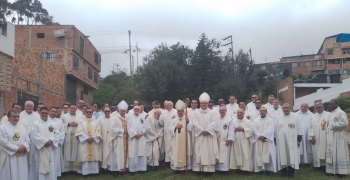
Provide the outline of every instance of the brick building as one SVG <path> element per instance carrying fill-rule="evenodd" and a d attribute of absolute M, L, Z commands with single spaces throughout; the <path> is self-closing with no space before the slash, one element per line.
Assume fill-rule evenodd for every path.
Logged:
<path fill-rule="evenodd" d="M 24 106 L 24 101 L 31 100 L 36 104 L 42 102 L 49 106 L 61 106 L 64 102 L 75 103 L 82 98 L 86 103 L 92 102 L 92 91 L 98 89 L 99 74 L 101 67 L 101 55 L 86 36 L 73 25 L 55 25 L 49 26 L 37 25 L 31 26 L 25 25 L 15 26 L 15 55 L 12 64 L 11 91 L 6 93 L 6 110 L 10 109 L 10 105 L 14 102 L 17 102 Z"/>
<path fill-rule="evenodd" d="M 327 75 L 336 74 L 341 74 L 342 79 L 350 77 L 350 34 L 341 33 L 336 35 L 330 36 L 325 38 L 317 54 L 303 55 L 292 56 L 286 57 L 282 57 L 279 62 L 269 63 L 268 67 L 274 64 L 291 64 L 291 74 L 294 75 L 302 74 L 306 76 L 312 74 L 312 75 L 323 74 L 329 74 Z M 258 63 L 257 68 L 262 70 L 265 66 L 261 67 Z"/>
<path fill-rule="evenodd" d="M 5 93 L 11 91 L 11 62 L 14 56 L 15 33 L 15 26 L 10 23 L 2 23 L 4 24 L 0 24 L 0 115 L 2 115 L 6 113 L 5 109 L 6 103 Z"/>

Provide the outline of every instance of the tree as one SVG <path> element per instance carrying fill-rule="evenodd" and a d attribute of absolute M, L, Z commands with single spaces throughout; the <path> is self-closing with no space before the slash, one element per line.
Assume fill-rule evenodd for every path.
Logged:
<path fill-rule="evenodd" d="M 6 21 L 8 16 L 9 17 L 11 18 L 11 22 L 18 25 L 23 24 L 31 25 L 36 24 L 53 25 L 58 23 L 53 21 L 53 16 L 50 16 L 48 12 L 44 7 L 43 9 L 42 3 L 38 0 L 18 0 L 12 3 L 8 2 L 8 0 L 0 0 L 0 22 L 2 21 Z"/>
<path fill-rule="evenodd" d="M 283 71 L 283 75 L 284 79 L 290 76 L 290 70 L 288 69 L 284 69 Z"/>
<path fill-rule="evenodd" d="M 264 84 L 263 95 L 265 96 L 261 97 L 264 102 L 267 102 L 269 94 L 270 95 L 274 95 L 276 98 L 277 94 L 277 83 L 278 83 L 277 79 L 272 76 L 267 76 L 267 77 Z"/>
<path fill-rule="evenodd" d="M 190 61 L 190 67 L 189 71 L 191 86 L 191 96 L 194 98 L 198 98 L 201 93 L 206 92 L 210 95 L 213 100 L 218 99 L 217 92 L 217 88 L 218 81 L 223 77 L 222 73 L 222 60 L 220 56 L 221 52 L 219 49 L 220 43 L 214 39 L 208 40 L 204 32 L 199 39 L 197 46 Z"/>
<path fill-rule="evenodd" d="M 11 12 L 9 8 L 10 3 L 6 0 L 0 0 L 0 24 L 6 22 L 6 17 L 11 14 Z"/>
<path fill-rule="evenodd" d="M 100 80 L 102 81 L 99 81 L 99 89 L 95 91 L 93 91 L 93 98 L 94 102 L 95 102 L 99 104 L 106 103 L 111 104 L 109 105 L 116 104 L 113 102 L 115 95 L 115 86 L 114 88 L 113 84 L 109 83 L 104 80 Z"/>
<path fill-rule="evenodd" d="M 137 88 L 142 94 L 146 101 L 150 102 L 156 100 L 161 101 L 166 100 L 170 100 L 175 102 L 179 99 L 185 99 L 189 94 L 189 88 L 188 67 L 187 62 L 189 58 L 192 54 L 192 50 L 185 46 L 178 43 L 173 45 L 169 47 L 168 45 L 163 43 L 153 49 L 150 53 L 144 60 L 146 64 L 139 69 L 139 74 L 135 76 L 135 79 Z"/>
<path fill-rule="evenodd" d="M 256 80 L 258 88 L 258 94 L 259 98 L 262 98 L 262 93 L 265 87 L 265 79 L 267 75 L 267 72 L 264 70 L 261 69 L 257 71 L 256 74 Z"/>
<path fill-rule="evenodd" d="M 254 62 L 251 58 L 248 53 L 246 53 L 241 49 L 235 56 L 233 60 L 229 52 L 224 58 L 222 65 L 222 70 L 221 72 L 223 75 L 222 79 L 218 82 L 218 97 L 227 98 L 231 95 L 233 95 L 241 101 L 245 101 L 250 99 L 250 95 L 255 91 L 256 85 L 252 75 L 254 74 Z"/>

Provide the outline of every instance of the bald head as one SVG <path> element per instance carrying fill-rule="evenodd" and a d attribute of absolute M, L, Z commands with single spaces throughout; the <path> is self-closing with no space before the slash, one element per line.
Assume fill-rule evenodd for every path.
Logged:
<path fill-rule="evenodd" d="M 237 113 L 237 118 L 239 119 L 243 119 L 244 117 L 244 110 L 239 108 L 236 113 Z"/>
<path fill-rule="evenodd" d="M 302 103 L 300 107 L 300 110 L 304 113 L 306 113 L 308 110 L 308 104 L 306 103 Z"/>
<path fill-rule="evenodd" d="M 226 107 L 223 106 L 219 108 L 219 112 L 221 117 L 224 117 L 225 116 L 227 111 Z"/>

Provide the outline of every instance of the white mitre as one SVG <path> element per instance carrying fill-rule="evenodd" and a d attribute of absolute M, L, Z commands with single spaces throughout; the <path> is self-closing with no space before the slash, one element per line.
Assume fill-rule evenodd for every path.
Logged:
<path fill-rule="evenodd" d="M 208 102 L 210 101 L 210 96 L 205 92 L 201 94 L 199 98 L 200 103 L 201 102 L 205 102 L 203 101 Z"/>
<path fill-rule="evenodd" d="M 185 109 L 185 104 L 182 100 L 178 100 L 175 105 L 176 110 L 181 110 Z"/>
<path fill-rule="evenodd" d="M 121 110 L 127 110 L 128 109 L 128 105 L 123 99 L 118 105 L 118 109 Z"/>

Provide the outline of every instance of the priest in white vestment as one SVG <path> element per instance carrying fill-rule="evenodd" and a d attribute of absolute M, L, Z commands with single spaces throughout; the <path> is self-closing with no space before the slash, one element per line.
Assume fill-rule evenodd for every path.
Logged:
<path fill-rule="evenodd" d="M 302 141 L 300 148 L 300 163 L 302 164 L 306 164 L 309 166 L 311 165 L 313 158 L 312 152 L 311 143 L 308 139 L 309 135 L 309 130 L 310 130 L 313 113 L 308 110 L 308 104 L 306 103 L 302 103 L 300 107 L 300 110 L 295 113 L 295 114 L 300 122 L 300 125 L 301 129 L 303 138 Z"/>
<path fill-rule="evenodd" d="M 255 102 L 257 98 L 258 100 L 258 96 L 255 94 L 253 94 L 251 98 L 251 102 L 249 102 L 246 106 L 246 110 L 250 111 L 256 109 Z"/>
<path fill-rule="evenodd" d="M 348 151 L 347 139 L 344 131 L 347 127 L 348 121 L 346 113 L 340 109 L 336 100 L 331 100 L 328 106 L 331 112 L 331 113 L 328 119 L 327 134 L 326 157 L 326 174 L 336 174 L 340 177 L 344 177 L 350 173 L 349 150 Z"/>
<path fill-rule="evenodd" d="M 220 107 L 225 107 L 226 109 L 226 115 L 233 120 L 236 119 L 236 115 L 235 112 L 232 111 L 227 109 L 226 106 L 227 105 L 223 102 L 222 101 L 219 105 L 219 108 L 217 110 L 216 118 L 217 117 L 221 116 L 220 115 L 219 111 L 220 109 Z"/>
<path fill-rule="evenodd" d="M 30 133 L 33 122 L 40 118 L 36 112 L 35 114 L 33 110 L 34 106 L 34 103 L 31 101 L 26 101 L 25 104 L 25 110 L 22 111 L 19 116 L 20 116 L 20 118 L 19 123 L 26 127 L 26 128 L 28 131 L 28 133 Z"/>
<path fill-rule="evenodd" d="M 291 113 L 291 108 L 289 104 L 285 103 L 282 107 L 283 111 L 283 115 L 278 118 L 278 122 L 276 123 L 277 127 L 275 129 L 277 135 L 276 138 L 277 162 L 277 166 L 278 170 L 281 170 L 281 177 L 287 177 L 292 178 L 294 177 L 295 169 L 299 169 L 300 157 L 299 149 L 302 139 L 303 138 L 308 138 L 308 137 L 302 137 L 302 133 L 301 129 L 299 122 L 300 122 L 295 115 Z"/>
<path fill-rule="evenodd" d="M 119 175 L 119 172 L 122 172 L 126 170 L 127 156 L 127 130 L 126 115 L 126 111 L 128 107 L 127 103 L 123 100 L 118 105 L 119 112 L 116 118 L 110 119 L 111 123 L 107 134 L 107 138 L 104 138 L 107 143 L 106 150 L 104 150 L 104 152 L 103 161 L 107 166 L 110 171 L 114 172 L 115 177 Z"/>
<path fill-rule="evenodd" d="M 226 107 L 220 107 L 219 110 L 219 114 L 220 114 L 217 118 L 217 138 L 219 154 L 219 162 L 217 162 L 215 170 L 216 169 L 217 171 L 224 172 L 225 173 L 229 171 L 230 167 L 230 158 L 232 145 L 231 145 L 234 140 L 234 124 L 232 119 L 227 112 L 227 111 Z"/>
<path fill-rule="evenodd" d="M 253 134 L 252 121 L 247 119 L 244 115 L 244 110 L 240 109 L 237 112 L 237 119 L 233 120 L 234 130 L 235 130 L 234 137 L 234 141 L 232 144 L 231 154 L 230 159 L 230 169 L 238 169 L 244 171 L 252 172 L 253 170 L 252 148 L 252 140 Z"/>
<path fill-rule="evenodd" d="M 252 121 L 257 118 L 260 117 L 260 112 L 259 110 L 262 106 L 262 101 L 260 99 L 256 99 L 255 104 L 255 109 L 249 109 L 250 115 L 250 120 Z"/>
<path fill-rule="evenodd" d="M 169 131 L 167 131 L 169 128 L 172 120 L 176 118 L 177 114 L 176 108 L 175 110 L 173 107 L 173 103 L 170 101 L 166 101 L 164 105 L 165 105 L 165 110 L 163 110 L 163 111 L 160 118 L 161 119 L 160 122 L 162 125 L 162 122 L 165 130 L 164 133 L 164 142 L 165 154 L 165 158 L 166 166 L 170 167 L 170 163 L 171 159 L 169 154 L 170 144 L 171 135 Z"/>
<path fill-rule="evenodd" d="M 77 162 L 79 141 L 78 140 L 75 136 L 78 124 L 80 120 L 80 116 L 76 114 L 77 105 L 71 104 L 69 107 L 69 113 L 66 114 L 61 117 L 64 125 L 65 131 L 65 137 L 63 149 L 64 161 L 65 172 L 69 172 L 72 171 L 77 172 L 77 170 L 81 168 L 81 164 Z"/>
<path fill-rule="evenodd" d="M 210 100 L 210 96 L 206 93 L 202 93 L 199 98 L 200 104 L 200 109 L 195 112 L 191 120 L 193 123 L 193 128 L 190 128 L 195 135 L 193 154 L 193 159 L 192 170 L 196 172 L 206 172 L 206 176 L 210 176 L 212 172 L 215 172 L 215 165 L 219 158 L 219 153 L 217 144 L 216 129 L 216 118 L 213 111 L 208 108 L 208 104 Z"/>
<path fill-rule="evenodd" d="M 58 118 L 56 118 L 57 111 L 56 108 L 52 107 L 51 107 L 49 111 L 49 121 L 53 122 L 54 123 L 56 128 L 58 131 L 57 138 L 59 142 L 58 141 L 58 146 L 55 151 L 55 158 L 56 166 L 55 164 L 56 170 L 56 174 L 59 178 L 64 171 L 64 166 L 63 153 L 62 149 L 64 141 L 65 135 L 64 126 L 62 120 Z"/>
<path fill-rule="evenodd" d="M 328 118 L 330 114 L 329 112 L 324 111 L 323 105 L 322 103 L 318 103 L 314 105 L 316 112 L 316 113 L 312 115 L 312 117 L 311 126 L 310 126 L 308 139 L 312 145 L 313 165 L 313 166 L 318 169 L 322 169 L 325 173 L 326 158 L 326 154 L 327 132 L 327 128 Z"/>
<path fill-rule="evenodd" d="M 128 118 L 127 125 L 128 125 L 127 129 L 129 137 L 128 138 L 128 163 L 130 175 L 134 175 L 136 171 L 137 173 L 139 170 L 141 174 L 148 170 L 147 169 L 147 162 L 146 141 L 144 135 L 145 134 L 145 130 L 144 125 L 145 121 L 139 114 L 140 110 L 140 106 L 134 106 L 133 111 L 134 109 L 134 113 L 128 116 Z"/>
<path fill-rule="evenodd" d="M 278 100 L 274 100 L 273 103 L 273 107 L 269 109 L 266 107 L 268 112 L 267 116 L 274 120 L 276 123 L 278 119 L 283 113 L 281 106 L 280 108 L 279 102 Z"/>
<path fill-rule="evenodd" d="M 18 112 L 18 116 L 21 112 L 21 106 L 17 103 L 13 103 L 12 106 L 12 110 L 14 110 Z M 5 124 L 8 120 L 8 118 L 6 114 L 5 117 L 4 115 L 0 122 L 0 126 L 2 124 Z"/>
<path fill-rule="evenodd" d="M 275 99 L 274 95 L 269 95 L 268 100 L 268 102 L 267 103 L 263 105 L 267 110 L 268 111 L 274 107 L 274 103 L 273 103 Z"/>
<path fill-rule="evenodd" d="M 99 164 L 102 158 L 102 153 L 100 152 L 101 148 L 101 142 L 102 138 L 100 122 L 95 120 L 92 116 L 92 111 L 89 107 L 86 111 L 86 116 L 80 122 L 79 120 L 77 130 L 75 136 L 79 139 L 78 156 L 78 162 L 82 163 L 81 169 L 78 170 L 78 173 L 80 173 L 84 176 L 91 175 L 99 173 Z"/>
<path fill-rule="evenodd" d="M 234 101 L 236 100 L 235 96 L 230 96 L 229 99 L 229 104 L 226 105 L 227 111 L 229 110 L 233 112 L 234 113 L 236 113 L 239 108 L 239 105 Z"/>
<path fill-rule="evenodd" d="M 110 159 L 106 157 L 110 157 L 110 149 L 108 140 L 109 136 L 108 135 L 110 132 L 110 128 L 113 122 L 116 121 L 116 117 L 112 117 L 111 115 L 111 111 L 109 107 L 105 107 L 107 108 L 104 108 L 104 112 L 105 116 L 103 117 L 99 117 L 98 121 L 99 121 L 101 129 L 102 139 L 101 145 L 102 149 L 102 163 L 101 165 L 102 169 L 106 170 L 109 168 L 108 165 L 109 164 L 110 164 L 111 159 Z M 113 171 L 117 171 L 115 168 L 114 170 L 110 170 Z"/>
<path fill-rule="evenodd" d="M 39 180 L 56 180 L 57 178 L 56 171 L 57 173 L 56 166 L 56 156 L 55 152 L 57 148 L 60 141 L 59 131 L 56 127 L 55 123 L 49 120 L 48 119 L 48 115 L 49 111 L 47 107 L 42 107 L 39 112 L 41 118 L 33 123 L 31 133 L 31 143 L 33 143 L 35 147 L 32 150 L 34 153 L 31 166 L 29 168 L 29 179 L 32 180 L 36 179 Z"/>
<path fill-rule="evenodd" d="M 163 152 L 161 152 L 161 148 L 160 148 L 163 142 L 163 134 L 164 130 L 163 126 L 159 123 L 159 119 L 161 115 L 162 111 L 160 109 L 156 109 L 153 114 L 149 115 L 147 118 L 144 123 L 145 133 L 146 146 L 147 154 L 147 164 L 153 168 L 153 170 L 158 171 L 159 161 L 161 161 Z"/>
<path fill-rule="evenodd" d="M 184 102 L 180 100 L 178 100 L 175 106 L 178 116 L 172 121 L 168 130 L 170 132 L 171 136 L 170 149 L 171 165 L 171 169 L 177 172 L 184 174 L 186 169 L 187 170 L 191 170 L 191 144 L 190 135 L 187 126 L 189 119 L 185 114 L 185 106 L 186 106 Z"/>
<path fill-rule="evenodd" d="M 254 168 L 254 172 L 258 172 L 261 176 L 265 170 L 267 175 L 271 175 L 271 172 L 277 172 L 276 167 L 276 153 L 274 141 L 275 125 L 274 120 L 267 116 L 267 108 L 261 106 L 260 111 L 260 117 L 253 120 L 253 124 L 254 134 L 252 139 L 253 141 L 253 150 Z"/>
<path fill-rule="evenodd" d="M 244 116 L 248 119 L 250 120 L 251 119 L 250 116 L 251 114 L 249 110 L 247 110 L 245 102 L 239 102 L 239 108 L 243 110 L 244 110 Z M 235 113 L 235 114 L 237 118 L 237 113 Z"/>
<path fill-rule="evenodd" d="M 194 112 L 198 110 L 197 105 L 198 105 L 197 100 L 193 99 L 191 102 L 191 107 L 189 108 L 187 108 L 187 115 L 190 120 L 192 116 L 193 116 Z"/>
<path fill-rule="evenodd" d="M 14 110 L 10 110 L 7 115 L 9 120 L 0 126 L 0 180 L 28 180 L 28 169 L 27 154 L 30 150 L 30 142 L 29 135 L 26 129 L 23 125 L 19 124 L 19 113 Z"/>

